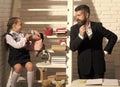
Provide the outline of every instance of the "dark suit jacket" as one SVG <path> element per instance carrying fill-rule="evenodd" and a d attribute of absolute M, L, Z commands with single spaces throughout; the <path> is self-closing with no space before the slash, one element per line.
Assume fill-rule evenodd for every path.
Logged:
<path fill-rule="evenodd" d="M 116 42 L 117 38 L 117 36 L 113 33 L 110 31 L 106 29 L 102 26 L 102 23 L 92 22 L 91 21 L 91 26 L 93 34 L 91 39 L 89 41 L 89 39 L 86 33 L 85 33 L 83 41 L 78 35 L 79 31 L 79 28 L 77 24 L 76 24 L 71 27 L 70 38 L 70 48 L 72 51 L 76 51 L 77 49 L 78 53 L 78 70 L 79 74 L 85 75 L 89 73 L 92 66 L 95 73 L 96 74 L 101 74 L 105 72 L 105 64 L 104 55 L 104 50 L 107 51 L 109 55 L 110 54 L 111 54 L 112 49 Z M 103 39 L 103 37 L 106 37 L 108 40 L 108 42 L 104 49 L 103 51 L 103 49 L 102 45 Z"/>

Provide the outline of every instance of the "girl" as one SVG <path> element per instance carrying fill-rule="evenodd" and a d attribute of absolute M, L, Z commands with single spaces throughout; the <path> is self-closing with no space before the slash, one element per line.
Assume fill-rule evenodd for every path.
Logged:
<path fill-rule="evenodd" d="M 13 71 L 11 83 L 11 87 L 16 87 L 16 83 L 21 71 L 23 67 L 25 67 L 27 71 L 27 79 L 28 87 L 32 87 L 34 74 L 33 69 L 33 65 L 30 59 L 29 50 L 26 49 L 26 43 L 30 40 L 28 39 L 32 36 L 29 34 L 23 35 L 25 34 L 21 33 L 22 27 L 22 22 L 21 18 L 17 17 L 13 17 L 9 19 L 7 26 L 7 31 L 5 37 L 7 45 L 8 43 L 9 51 L 9 57 L 8 62 L 11 67 L 13 67 L 14 71 Z"/>

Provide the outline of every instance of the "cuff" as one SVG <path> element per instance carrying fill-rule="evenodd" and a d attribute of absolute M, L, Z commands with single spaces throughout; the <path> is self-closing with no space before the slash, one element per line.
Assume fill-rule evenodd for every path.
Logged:
<path fill-rule="evenodd" d="M 83 41 L 84 37 L 79 34 L 78 35 Z"/>
<path fill-rule="evenodd" d="M 104 51 L 104 54 L 107 55 L 109 53 L 106 51 Z"/>

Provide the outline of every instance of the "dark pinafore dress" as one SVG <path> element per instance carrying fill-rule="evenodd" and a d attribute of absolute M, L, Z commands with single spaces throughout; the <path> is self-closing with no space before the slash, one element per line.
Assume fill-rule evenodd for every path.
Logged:
<path fill-rule="evenodd" d="M 8 62 L 11 67 L 14 67 L 15 64 L 20 64 L 24 65 L 28 62 L 31 61 L 30 58 L 29 49 L 28 51 L 25 47 L 18 49 L 17 49 L 8 44 L 9 50 L 9 57 Z M 14 38 L 14 34 L 12 35 L 13 34 L 8 34 L 11 35 L 14 39 L 16 42 L 16 38 Z"/>

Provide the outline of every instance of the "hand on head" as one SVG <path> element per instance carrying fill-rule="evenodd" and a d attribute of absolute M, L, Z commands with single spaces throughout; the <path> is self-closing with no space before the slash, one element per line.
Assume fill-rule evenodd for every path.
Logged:
<path fill-rule="evenodd" d="M 32 35 L 30 34 L 25 34 L 25 37 L 28 41 Z"/>

